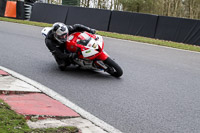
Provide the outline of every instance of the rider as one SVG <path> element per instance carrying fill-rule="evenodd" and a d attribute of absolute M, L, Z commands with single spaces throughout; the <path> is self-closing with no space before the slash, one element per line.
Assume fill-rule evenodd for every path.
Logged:
<path fill-rule="evenodd" d="M 76 53 L 72 53 L 66 50 L 65 44 L 67 40 L 68 35 L 69 35 L 75 32 L 81 32 L 86 31 L 90 33 L 95 34 L 96 30 L 85 26 L 80 24 L 71 25 L 66 25 L 62 23 L 58 22 L 57 22 L 53 24 L 52 28 L 48 33 L 45 39 L 45 41 L 46 45 L 55 58 L 56 62 L 57 62 L 59 67 L 61 71 L 65 70 L 66 66 L 71 64 L 71 62 L 75 57 L 76 59 L 77 55 Z"/>

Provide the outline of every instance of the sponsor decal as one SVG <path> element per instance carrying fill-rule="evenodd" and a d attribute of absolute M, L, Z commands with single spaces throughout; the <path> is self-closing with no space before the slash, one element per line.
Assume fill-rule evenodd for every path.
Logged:
<path fill-rule="evenodd" d="M 86 50 L 86 53 L 90 53 L 91 51 L 92 50 L 88 50 L 87 52 Z"/>
<path fill-rule="evenodd" d="M 94 43 L 92 47 L 95 48 L 97 47 L 97 44 Z"/>

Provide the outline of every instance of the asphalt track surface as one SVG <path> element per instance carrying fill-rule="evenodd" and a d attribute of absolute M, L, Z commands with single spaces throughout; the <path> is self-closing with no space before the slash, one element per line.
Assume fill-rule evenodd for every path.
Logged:
<path fill-rule="evenodd" d="M 44 38 L 40 35 L 41 27 L 30 26 L 5 22 L 0 22 L 0 66 L 6 67 L 38 82 L 52 89 L 68 99 L 85 110 L 125 133 L 154 133 L 158 132 L 167 133 L 199 133 L 200 131 L 200 57 L 200 53 L 185 51 L 135 42 L 126 41 L 108 38 L 104 38 L 105 42 L 105 49 L 110 55 L 124 70 L 124 75 L 119 79 L 113 77 L 103 72 L 97 72 L 81 70 L 71 67 L 64 72 L 59 71 L 55 62 L 52 56 L 49 52 L 44 43 Z"/>

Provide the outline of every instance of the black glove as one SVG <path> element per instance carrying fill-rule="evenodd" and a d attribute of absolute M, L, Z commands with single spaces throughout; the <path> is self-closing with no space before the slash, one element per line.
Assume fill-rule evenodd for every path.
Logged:
<path fill-rule="evenodd" d="M 96 30 L 94 29 L 90 29 L 90 33 L 95 34 L 96 32 Z"/>

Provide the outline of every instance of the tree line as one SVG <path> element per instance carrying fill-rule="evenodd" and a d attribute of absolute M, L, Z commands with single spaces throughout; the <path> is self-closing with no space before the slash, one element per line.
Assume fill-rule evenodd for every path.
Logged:
<path fill-rule="evenodd" d="M 104 9 L 113 10 L 126 11 L 142 13 L 152 14 L 164 16 L 169 16 L 186 18 L 195 19 L 200 19 L 200 0 L 80 0 L 80 4 L 82 7 L 86 7 Z"/>

